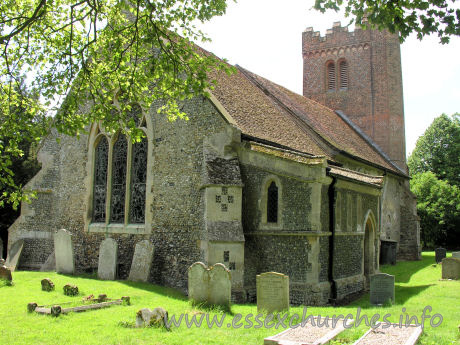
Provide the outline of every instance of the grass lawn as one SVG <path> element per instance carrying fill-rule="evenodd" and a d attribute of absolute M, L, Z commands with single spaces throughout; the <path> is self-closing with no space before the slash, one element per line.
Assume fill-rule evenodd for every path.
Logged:
<path fill-rule="evenodd" d="M 136 312 L 142 308 L 153 308 L 161 306 L 177 318 L 183 313 L 200 318 L 205 313 L 209 313 L 210 317 L 216 316 L 220 322 L 224 314 L 218 310 L 207 310 L 193 307 L 184 296 L 174 290 L 148 284 L 134 283 L 123 281 L 101 281 L 89 276 L 76 277 L 50 273 L 18 271 L 14 273 L 14 286 L 6 286 L 0 282 L 0 344 L 175 344 L 213 344 L 262 345 L 265 337 L 278 333 L 284 329 L 244 328 L 247 323 L 242 322 L 247 314 L 257 315 L 256 305 L 232 305 L 231 311 L 232 315 L 226 314 L 222 327 L 213 326 L 210 330 L 204 320 L 201 328 L 195 326 L 188 328 L 183 320 L 180 327 L 173 326 L 171 332 L 162 329 L 150 328 L 135 329 L 129 326 L 134 324 Z M 417 316 L 420 320 L 424 307 L 429 305 L 433 310 L 427 314 L 433 315 L 439 313 L 443 318 L 442 324 L 434 329 L 430 325 L 430 319 L 426 320 L 424 333 L 420 339 L 419 344 L 441 345 L 448 344 L 460 344 L 460 281 L 440 281 L 441 273 L 441 265 L 434 265 L 434 252 L 424 252 L 422 261 L 414 262 L 402 262 L 394 266 L 382 266 L 381 271 L 396 275 L 396 301 L 394 305 L 377 308 L 370 306 L 368 294 L 346 307 L 308 307 L 308 314 L 327 316 L 351 313 L 355 319 L 358 306 L 362 309 L 361 314 L 370 316 L 379 313 L 381 322 L 385 314 L 391 314 L 390 321 L 398 323 L 401 315 Z M 80 313 L 72 313 L 56 318 L 27 312 L 27 303 L 35 302 L 41 305 L 61 304 L 65 302 L 74 302 L 89 294 L 97 295 L 103 293 L 107 294 L 109 298 L 131 297 L 132 306 L 114 306 L 110 308 Z M 358 327 L 347 330 L 340 334 L 334 344 L 351 344 L 369 328 L 363 323 Z M 62 288 L 67 282 L 79 286 L 80 293 L 78 297 L 64 297 Z M 51 292 L 41 291 L 40 281 L 44 278 L 51 278 L 57 289 Z M 242 314 L 241 328 L 235 329 L 226 327 L 235 314 Z M 303 307 L 292 307 L 288 319 L 295 314 L 303 315 Z M 253 316 L 251 321 L 256 324 Z"/>

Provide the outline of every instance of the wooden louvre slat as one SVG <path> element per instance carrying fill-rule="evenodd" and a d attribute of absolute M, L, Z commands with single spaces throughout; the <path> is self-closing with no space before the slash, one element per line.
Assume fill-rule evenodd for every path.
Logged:
<path fill-rule="evenodd" d="M 327 76 L 328 80 L 327 85 L 328 90 L 335 90 L 336 84 L 335 70 L 335 66 L 334 63 L 329 63 L 327 66 Z"/>

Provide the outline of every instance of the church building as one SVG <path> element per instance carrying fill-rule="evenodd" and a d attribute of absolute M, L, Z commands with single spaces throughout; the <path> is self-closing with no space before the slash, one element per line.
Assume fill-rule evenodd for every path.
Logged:
<path fill-rule="evenodd" d="M 38 198 L 22 206 L 21 215 L 9 229 L 9 249 L 18 239 L 25 241 L 19 268 L 39 269 L 54 252 L 53 236 L 56 230 L 64 228 L 71 232 L 77 273 L 97 271 L 100 244 L 106 237 L 114 238 L 118 245 L 118 279 L 128 278 L 136 243 L 146 239 L 155 246 L 149 282 L 187 291 L 187 269 L 194 262 L 201 261 L 209 265 L 222 262 L 230 271 L 232 279 L 232 299 L 237 302 L 254 302 L 256 297 L 256 274 L 272 271 L 288 275 L 290 280 L 290 299 L 292 304 L 320 305 L 343 299 L 366 289 L 370 275 L 379 271 L 381 245 L 384 241 L 396 243 L 398 260 L 415 260 L 420 258 L 419 225 L 414 195 L 410 192 L 406 161 L 400 49 L 398 37 L 387 32 L 357 29 L 352 33 L 337 22 L 324 38 L 310 28 L 303 33 L 303 95 L 299 95 L 239 66 L 235 74 L 211 73 L 218 83 L 209 98 L 197 97 L 182 104 L 190 120 L 172 123 L 153 109 L 144 109 L 134 104 L 131 114 L 146 137 L 135 145 L 121 133 L 109 134 L 98 122 L 91 125 L 89 134 L 78 139 L 54 133 L 45 139 L 38 155 L 42 168 L 26 187 L 38 192 Z"/>

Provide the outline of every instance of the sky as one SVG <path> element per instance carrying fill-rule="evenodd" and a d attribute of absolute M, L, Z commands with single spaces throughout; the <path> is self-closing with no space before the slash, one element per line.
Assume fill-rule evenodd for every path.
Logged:
<path fill-rule="evenodd" d="M 214 17 L 211 21 L 199 26 L 213 42 L 200 43 L 201 46 L 233 64 L 237 64 L 253 72 L 302 95 L 302 61 L 301 48 L 302 32 L 308 27 L 313 27 L 314 31 L 320 31 L 323 37 L 327 29 L 332 28 L 332 23 L 340 20 L 343 26 L 350 21 L 340 13 L 330 11 L 323 14 L 312 9 L 314 0 L 240 0 L 236 3 L 228 0 L 227 14 L 220 17 Z M 406 141 L 406 155 L 410 154 L 414 148 L 418 137 L 422 135 L 435 118 L 443 113 L 450 114 L 460 111 L 460 37 L 454 37 L 448 45 L 441 45 L 437 36 L 431 36 L 419 41 L 412 35 L 401 45 Z M 352 23 L 349 32 L 355 27 Z"/>

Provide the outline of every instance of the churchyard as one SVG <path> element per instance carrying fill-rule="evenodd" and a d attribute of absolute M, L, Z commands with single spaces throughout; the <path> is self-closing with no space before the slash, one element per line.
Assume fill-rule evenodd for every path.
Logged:
<path fill-rule="evenodd" d="M 193 305 L 178 291 L 141 282 L 99 280 L 96 275 L 75 276 L 45 272 L 14 271 L 12 286 L 0 280 L 0 317 L 1 323 L 0 344 L 206 344 L 233 344 L 244 345 L 263 344 L 265 339 L 286 330 L 282 327 L 274 328 L 275 323 L 269 323 L 273 328 L 255 328 L 254 316 L 252 317 L 253 327 L 245 329 L 245 317 L 250 314 L 258 315 L 257 304 L 232 304 L 230 313 L 226 314 L 222 327 L 208 328 L 205 318 L 201 327 L 188 327 L 183 319 L 179 327 L 172 325 L 170 332 L 163 328 L 136 328 L 136 313 L 142 309 L 150 308 L 143 313 L 155 313 L 164 316 L 164 311 L 154 309 L 160 307 L 168 312 L 170 321 L 174 314 L 176 320 L 183 314 L 188 314 L 189 321 L 194 316 L 199 320 L 202 315 L 221 320 L 224 315 L 223 309 Z M 381 272 L 395 276 L 395 302 L 377 306 L 371 305 L 369 292 L 346 306 L 307 307 L 307 315 L 331 316 L 351 313 L 356 320 L 357 307 L 361 308 L 361 316 L 367 315 L 369 319 L 376 314 L 380 314 L 380 322 L 385 314 L 391 314 L 390 321 L 398 324 L 400 316 L 417 316 L 419 321 L 425 306 L 432 306 L 428 315 L 441 314 L 443 318 L 442 324 L 434 329 L 430 325 L 430 319 L 425 320 L 425 329 L 417 344 L 436 345 L 460 344 L 460 281 L 442 280 L 442 264 L 436 264 L 435 252 L 424 252 L 422 261 L 401 262 L 394 266 L 381 266 Z M 28 303 L 34 302 L 40 305 L 67 304 L 74 306 L 80 304 L 85 296 L 103 294 L 113 299 L 129 295 L 131 304 L 115 305 L 105 308 L 78 313 L 72 312 L 55 317 L 27 311 Z M 361 326 L 342 331 L 330 344 L 352 344 L 370 329 L 363 320 Z M 67 284 L 78 286 L 78 296 L 64 296 L 63 287 Z M 302 316 L 304 309 L 298 306 L 290 306 L 286 322 L 295 314 Z M 56 287 L 50 291 L 42 291 L 41 281 L 48 277 Z M 237 329 L 227 326 L 238 313 L 243 317 L 235 324 L 243 326 Z"/>

